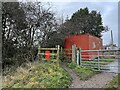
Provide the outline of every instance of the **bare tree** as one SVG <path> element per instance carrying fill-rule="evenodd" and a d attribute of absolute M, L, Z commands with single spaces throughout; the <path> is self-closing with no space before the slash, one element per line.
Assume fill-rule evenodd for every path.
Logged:
<path fill-rule="evenodd" d="M 46 6 L 40 2 L 30 2 L 26 3 L 22 3 L 22 6 L 26 14 L 26 19 L 28 26 L 27 30 L 28 38 L 29 42 L 26 44 L 32 47 L 35 43 L 37 43 L 43 46 L 45 46 L 45 41 L 50 37 L 47 37 L 49 33 L 50 32 L 54 31 L 57 24 L 56 25 L 55 15 L 51 10 L 51 6 L 49 4 L 45 4 L 48 6 L 44 7 Z"/>

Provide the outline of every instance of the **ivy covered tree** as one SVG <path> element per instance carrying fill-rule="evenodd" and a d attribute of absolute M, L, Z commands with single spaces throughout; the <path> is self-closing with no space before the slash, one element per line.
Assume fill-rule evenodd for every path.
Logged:
<path fill-rule="evenodd" d="M 23 29 L 27 28 L 26 27 L 25 16 L 23 9 L 20 7 L 19 2 L 3 2 L 2 5 L 2 51 L 3 65 L 8 64 L 14 64 L 12 63 L 16 61 L 14 61 L 12 62 L 10 58 L 12 58 L 17 52 L 18 45 L 19 45 L 23 42 L 19 43 L 19 40 L 22 38 L 20 38 L 23 33 Z"/>
<path fill-rule="evenodd" d="M 40 45 L 43 47 L 44 47 L 49 44 L 47 44 L 47 43 L 50 38 L 50 33 L 51 33 L 55 30 L 57 25 L 55 15 L 53 11 L 52 13 L 51 7 L 49 4 L 49 3 L 33 2 L 25 2 L 27 3 L 19 2 L 3 2 L 2 5 L 2 43 L 3 45 L 2 49 L 3 67 L 6 67 L 6 65 L 14 65 L 18 66 L 26 62 L 33 61 L 37 52 L 37 46 Z"/>

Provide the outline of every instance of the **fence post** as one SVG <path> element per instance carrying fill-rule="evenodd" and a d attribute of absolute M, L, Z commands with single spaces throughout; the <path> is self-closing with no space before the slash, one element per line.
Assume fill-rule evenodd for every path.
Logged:
<path fill-rule="evenodd" d="M 99 64 L 100 59 L 99 54 L 100 56 L 99 49 L 98 52 L 98 70 L 100 70 L 100 62 Z"/>
<path fill-rule="evenodd" d="M 80 66 L 82 66 L 82 62 L 81 51 L 82 53 L 81 49 L 81 47 L 79 51 L 80 53 Z"/>
<path fill-rule="evenodd" d="M 72 62 L 75 62 L 76 57 L 75 53 L 76 49 L 75 43 L 73 46 L 72 44 Z"/>
<path fill-rule="evenodd" d="M 79 53 L 80 55 L 79 50 L 78 48 L 77 53 L 77 65 L 79 65 L 80 58 L 79 55 L 80 57 Z"/>
<path fill-rule="evenodd" d="M 38 61 L 40 61 L 40 53 L 41 51 L 40 50 L 41 46 L 39 46 L 38 51 Z"/>
<path fill-rule="evenodd" d="M 63 52 L 63 48 L 61 46 L 61 54 Z"/>
<path fill-rule="evenodd" d="M 58 44 L 57 49 L 57 64 L 59 67 L 59 54 L 60 46 Z"/>

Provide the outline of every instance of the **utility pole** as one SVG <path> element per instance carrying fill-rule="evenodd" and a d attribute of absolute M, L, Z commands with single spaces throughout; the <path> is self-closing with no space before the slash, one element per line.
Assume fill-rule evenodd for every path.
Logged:
<path fill-rule="evenodd" d="M 113 49 L 113 34 L 111 29 L 111 49 Z"/>

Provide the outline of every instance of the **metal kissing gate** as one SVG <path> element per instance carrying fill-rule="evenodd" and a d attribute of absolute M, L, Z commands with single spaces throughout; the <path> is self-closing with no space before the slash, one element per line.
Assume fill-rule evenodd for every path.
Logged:
<path fill-rule="evenodd" d="M 72 56 L 72 61 L 77 63 L 79 65 L 83 67 L 88 67 L 92 68 L 97 71 L 103 71 L 110 72 L 120 73 L 120 72 L 118 72 L 118 65 L 120 58 L 120 50 L 81 50 L 81 48 L 75 49 L 76 46 L 74 44 L 72 47 L 72 53 L 73 51 Z M 76 59 L 74 58 L 76 55 Z M 83 54 L 86 53 L 88 54 Z"/>

